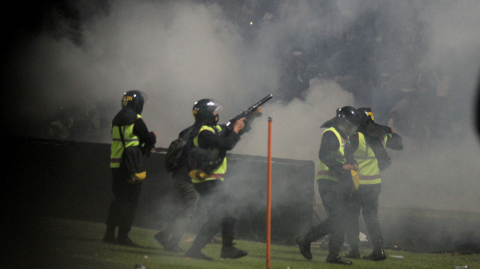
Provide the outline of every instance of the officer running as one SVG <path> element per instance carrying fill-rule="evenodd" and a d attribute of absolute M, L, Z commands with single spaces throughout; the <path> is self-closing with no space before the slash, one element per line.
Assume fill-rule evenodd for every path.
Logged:
<path fill-rule="evenodd" d="M 317 179 L 320 196 L 328 218 L 318 225 L 314 227 L 306 234 L 296 239 L 298 245 L 301 253 L 306 259 L 311 260 L 312 256 L 310 249 L 311 243 L 330 233 L 329 244 L 329 253 L 326 259 L 327 263 L 341 264 L 346 265 L 352 265 L 351 261 L 339 256 L 340 250 L 343 244 L 349 205 L 355 187 L 352 178 L 352 171 L 358 171 L 358 166 L 353 158 L 349 140 L 349 136 L 355 132 L 360 122 L 360 116 L 357 110 L 350 106 L 346 106 L 336 111 L 336 117 L 324 123 L 320 128 L 328 128 L 322 133 L 319 155 L 320 160 Z"/>
<path fill-rule="evenodd" d="M 208 215 L 208 219 L 199 231 L 192 245 L 186 253 L 186 257 L 207 260 L 212 260 L 214 259 L 200 252 L 211 240 L 217 232 L 221 231 L 222 241 L 221 258 L 240 258 L 246 256 L 247 252 L 234 247 L 234 227 L 236 220 L 232 215 L 229 203 L 231 199 L 224 189 L 223 183 L 225 174 L 227 170 L 227 161 L 226 154 L 227 150 L 232 150 L 240 139 L 240 132 L 245 126 L 244 117 L 233 123 L 233 128 L 229 129 L 224 125 L 218 125 L 219 116 L 218 111 L 222 110 L 222 105 L 218 101 L 211 99 L 201 99 L 194 104 L 193 111 L 195 122 L 192 132 L 194 134 L 193 143 L 195 148 L 207 149 L 213 152 L 217 152 L 216 163 L 218 163 L 211 173 L 206 174 L 199 170 L 194 170 L 190 171 L 190 175 L 195 188 L 199 193 Z M 261 113 L 260 106 L 257 111 L 257 115 Z"/>
<path fill-rule="evenodd" d="M 178 169 L 173 171 L 173 185 L 180 197 L 181 201 L 181 209 L 176 213 L 171 221 L 167 224 L 165 228 L 154 235 L 154 238 L 163 246 L 166 251 L 175 252 L 186 252 L 178 245 L 181 239 L 196 211 L 200 196 L 196 190 L 189 174 L 188 153 L 191 148 L 195 147 L 193 140 L 204 123 L 199 119 L 191 126 L 181 131 L 178 138 L 188 136 L 188 141 L 183 150 Z"/>

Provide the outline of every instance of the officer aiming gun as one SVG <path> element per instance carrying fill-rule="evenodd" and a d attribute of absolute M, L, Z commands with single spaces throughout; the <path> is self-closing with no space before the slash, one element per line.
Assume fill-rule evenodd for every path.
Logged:
<path fill-rule="evenodd" d="M 253 105 L 240 113 L 240 114 L 230 120 L 226 123 L 226 127 L 230 132 L 233 128 L 234 123 L 238 120 L 242 118 L 245 118 L 244 123 L 245 121 L 245 128 L 242 129 L 240 134 L 242 134 L 250 129 L 249 122 L 255 117 L 259 117 L 261 114 L 261 109 L 260 107 L 268 101 L 273 98 L 273 94 L 269 94 L 258 102 Z"/>

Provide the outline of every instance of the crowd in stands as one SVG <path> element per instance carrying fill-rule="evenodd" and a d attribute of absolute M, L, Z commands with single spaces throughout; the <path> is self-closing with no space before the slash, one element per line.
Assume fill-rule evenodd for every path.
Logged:
<path fill-rule="evenodd" d="M 232 18 L 247 17 L 237 21 L 243 30 L 245 38 L 249 38 L 253 42 L 261 37 L 266 28 L 276 25 L 282 30 L 280 39 L 285 41 L 278 49 L 280 67 L 282 74 L 277 95 L 287 103 L 294 98 L 304 99 L 312 79 L 323 79 L 334 80 L 345 90 L 352 93 L 358 106 L 372 107 L 378 123 L 388 125 L 394 128 L 405 137 L 410 137 L 421 144 L 432 138 L 457 135 L 464 133 L 460 128 L 469 118 L 464 116 L 466 109 L 458 109 L 459 105 L 463 107 L 469 106 L 467 94 L 456 92 L 452 89 L 466 86 L 453 62 L 433 65 L 427 55 L 431 46 L 432 26 L 422 18 L 421 12 L 428 7 L 426 1 L 415 1 L 403 0 L 393 1 L 361 0 L 347 3 L 351 8 L 347 6 L 339 7 L 340 1 L 330 0 L 322 1 L 308 0 L 259 1 L 250 0 L 230 2 L 214 1 L 230 7 L 225 10 L 240 10 L 240 14 Z"/>
<path fill-rule="evenodd" d="M 281 77 L 276 97 L 287 103 L 295 98 L 304 99 L 312 80 L 326 79 L 335 81 L 345 90 L 352 93 L 358 106 L 372 107 L 378 123 L 391 126 L 404 136 L 423 141 L 436 137 L 460 134 L 462 122 L 448 120 L 453 117 L 464 119 L 462 110 L 453 109 L 467 97 L 458 94 L 454 95 L 453 87 L 464 87 L 460 77 L 447 66 L 433 68 L 426 57 L 430 44 L 431 26 L 418 15 L 423 7 L 423 2 L 406 0 L 390 1 L 366 0 L 355 1 L 355 10 L 346 8 L 339 9 L 337 1 L 331 0 L 320 1 L 314 0 L 275 0 L 269 1 L 247 0 L 224 1 L 214 0 L 198 0 L 205 3 L 214 3 L 222 7 L 230 20 L 239 26 L 245 40 L 254 44 L 267 30 L 282 29 L 279 39 L 283 41 L 275 48 Z M 54 138 L 65 138 L 69 129 L 69 139 L 108 141 L 109 119 L 104 118 L 96 105 L 69 113 L 59 110 L 57 119 L 49 124 L 48 136 Z"/>
<path fill-rule="evenodd" d="M 100 143 L 106 143 L 110 142 L 110 123 L 111 119 L 107 119 L 105 109 L 96 104 L 88 102 L 83 102 L 78 106 L 59 106 L 56 110 L 54 119 L 50 120 L 46 120 L 41 130 L 40 136 L 43 138 L 58 140 L 77 141 Z"/>

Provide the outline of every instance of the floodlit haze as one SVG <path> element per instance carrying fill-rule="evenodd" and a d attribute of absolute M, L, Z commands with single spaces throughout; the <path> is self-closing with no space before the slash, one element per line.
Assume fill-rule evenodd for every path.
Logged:
<path fill-rule="evenodd" d="M 142 115 L 149 128 L 157 132 L 157 147 L 167 147 L 180 131 L 194 122 L 191 111 L 194 102 L 203 98 L 214 98 L 223 103 L 224 107 L 220 114 L 222 124 L 271 92 L 275 97 L 263 107 L 264 115 L 252 123 L 252 130 L 243 136 L 233 153 L 267 156 L 267 117 L 273 117 L 273 157 L 281 158 L 318 161 L 319 140 L 323 130 L 318 126 L 335 115 L 335 109 L 346 105 L 357 106 L 371 106 L 379 124 L 388 125 L 388 111 L 400 100 L 401 86 L 395 91 L 372 90 L 372 96 L 366 100 L 357 98 L 352 92 L 344 90 L 335 79 L 313 79 L 304 100 L 296 99 L 286 103 L 279 99 L 280 66 L 275 56 L 296 45 L 280 36 L 294 30 L 282 22 L 259 28 L 255 42 L 245 40 L 238 25 L 234 24 L 221 7 L 206 1 L 92 1 L 84 0 L 69 4 L 77 9 L 75 25 L 67 16 L 56 14 L 54 9 L 48 11 L 51 19 L 36 33 L 19 31 L 14 33 L 19 45 L 9 55 L 9 67 L 3 75 L 8 80 L 2 85 L 15 95 L 6 107 L 12 115 L 11 124 L 17 119 L 31 126 L 12 127 L 10 132 L 22 135 L 36 134 L 32 127 L 39 127 L 39 122 L 48 122 L 58 106 L 79 106 L 89 102 L 104 107 L 105 118 L 111 119 L 119 109 L 122 93 L 137 88 L 150 96 Z M 479 163 L 480 149 L 477 136 L 473 133 L 473 103 L 480 63 L 480 15 L 480 1 L 461 1 L 423 1 L 408 7 L 400 2 L 390 5 L 380 5 L 380 12 L 393 21 L 407 26 L 412 12 L 423 22 L 410 27 L 426 27 L 425 36 L 415 37 L 428 40 L 426 47 L 419 50 L 417 56 L 424 59 L 423 67 L 449 74 L 453 79 L 447 91 L 449 96 L 455 96 L 434 119 L 444 125 L 449 135 L 437 135 L 435 141 L 417 141 L 404 135 L 404 151 L 391 152 L 393 163 L 383 174 L 381 205 L 395 207 L 412 207 L 453 210 L 479 211 L 480 199 Z M 392 67 L 409 62 L 393 53 L 404 45 L 399 43 L 378 52 L 377 59 L 389 59 L 381 66 L 368 66 L 379 77 Z M 359 1 L 333 1 L 340 13 L 345 14 L 344 26 L 367 14 Z M 413 28 L 405 27 L 393 32 L 382 32 L 380 24 L 377 42 L 382 42 L 381 35 L 407 35 Z M 438 105 L 424 98 L 413 113 L 429 113 L 429 105 Z M 328 23 L 320 19 L 311 21 L 313 26 Z M 296 41 L 308 40 L 307 32 Z M 408 65 L 401 69 L 407 72 L 411 71 Z M 100 142 L 109 144 L 108 138 Z"/>

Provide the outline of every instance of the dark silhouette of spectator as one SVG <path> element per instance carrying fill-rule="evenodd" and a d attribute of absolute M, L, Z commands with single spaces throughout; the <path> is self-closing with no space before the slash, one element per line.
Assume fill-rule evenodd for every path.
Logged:
<path fill-rule="evenodd" d="M 53 139 L 64 140 L 69 140 L 71 137 L 71 133 L 74 126 L 74 120 L 72 116 L 67 115 L 67 112 L 64 106 L 60 106 L 57 110 L 56 115 L 56 119 L 52 122 L 50 123 L 50 127 L 48 132 L 48 136 Z"/>
<path fill-rule="evenodd" d="M 285 72 L 283 76 L 283 82 L 281 86 L 282 94 L 284 101 L 288 102 L 296 98 L 304 100 L 304 91 L 310 87 L 309 82 L 310 78 L 308 76 L 308 66 L 306 61 L 304 55 L 303 51 L 299 50 L 294 50 L 292 59 L 287 66 Z"/>
<path fill-rule="evenodd" d="M 103 122 L 98 110 L 95 106 L 91 106 L 87 111 L 87 112 L 79 121 L 78 131 L 79 133 L 79 139 L 83 141 L 94 142 L 99 142 L 103 139 L 102 126 Z"/>

